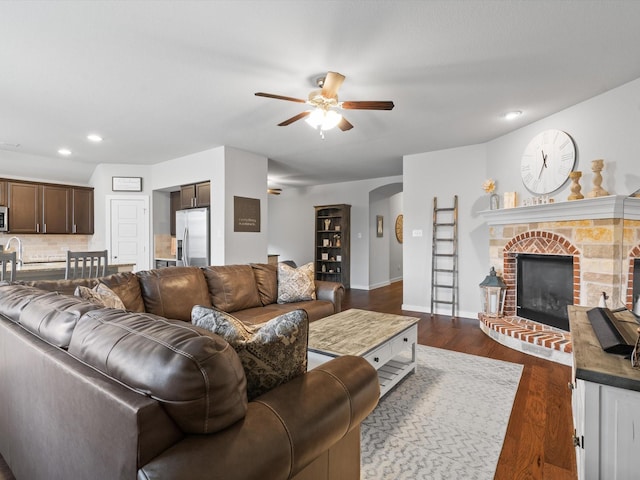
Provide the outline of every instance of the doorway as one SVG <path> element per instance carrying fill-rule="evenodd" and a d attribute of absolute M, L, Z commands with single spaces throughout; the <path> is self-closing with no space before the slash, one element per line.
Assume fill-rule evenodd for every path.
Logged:
<path fill-rule="evenodd" d="M 106 207 L 107 230 L 109 234 L 109 243 L 108 247 L 110 254 L 109 262 L 113 264 L 134 264 L 133 271 L 146 270 L 150 269 L 149 228 L 149 196 L 107 196 Z"/>

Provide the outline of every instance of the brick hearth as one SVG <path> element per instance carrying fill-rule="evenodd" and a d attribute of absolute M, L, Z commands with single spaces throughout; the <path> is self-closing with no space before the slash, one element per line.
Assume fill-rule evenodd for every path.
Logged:
<path fill-rule="evenodd" d="M 516 350 L 542 358 L 566 365 L 571 366 L 572 343 L 570 333 L 526 319 L 513 316 L 509 317 L 489 317 L 479 314 L 480 328 L 488 335 L 499 343 Z"/>

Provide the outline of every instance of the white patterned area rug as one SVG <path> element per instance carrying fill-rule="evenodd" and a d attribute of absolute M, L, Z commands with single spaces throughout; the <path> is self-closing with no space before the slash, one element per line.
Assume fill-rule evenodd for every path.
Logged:
<path fill-rule="evenodd" d="M 375 409 L 362 424 L 362 461 L 361 480 L 476 479 L 493 479 L 503 443 L 513 403 L 522 372 L 523 365 L 419 345 L 417 357 L 418 366 L 417 373 L 411 374 L 383 398 Z"/>

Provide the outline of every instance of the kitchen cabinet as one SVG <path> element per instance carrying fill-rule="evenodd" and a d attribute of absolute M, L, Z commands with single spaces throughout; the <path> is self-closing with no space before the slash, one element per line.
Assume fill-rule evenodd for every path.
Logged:
<path fill-rule="evenodd" d="M 181 200 L 180 203 L 181 209 L 184 209 L 200 207 L 205 207 L 210 205 L 210 182 L 200 182 L 200 183 L 185 185 L 181 185 L 180 196 Z"/>
<path fill-rule="evenodd" d="M 11 234 L 40 233 L 41 208 L 39 209 L 39 184 L 16 182 L 8 182 L 9 229 Z"/>
<path fill-rule="evenodd" d="M 60 234 L 66 234 L 71 233 L 70 218 L 71 193 L 70 188 L 65 186 L 41 185 L 40 192 L 41 198 L 39 199 L 42 206 L 42 213 L 40 231 L 41 233 Z"/>
<path fill-rule="evenodd" d="M 72 196 L 72 206 L 71 217 L 72 233 L 77 234 L 94 234 L 94 192 L 92 188 L 71 188 Z"/>
<path fill-rule="evenodd" d="M 7 182 L 3 180 L 0 180 L 0 206 L 7 206 Z"/>
<path fill-rule="evenodd" d="M 621 355 L 606 353 L 602 349 L 587 315 L 588 307 L 568 306 L 569 318 L 573 346 L 573 378 L 570 384 L 574 425 L 575 430 L 573 442 L 576 448 L 578 480 L 594 480 L 598 479 L 617 480 L 636 478 L 640 468 L 640 437 L 635 430 L 640 423 L 640 371 L 631 367 L 629 359 Z M 631 312 L 620 312 L 615 315 L 626 321 L 636 322 Z"/>
<path fill-rule="evenodd" d="M 315 250 L 314 254 L 315 262 L 315 279 L 338 282 L 342 283 L 346 289 L 350 287 L 350 205 L 338 204 L 338 205 L 315 206 Z"/>
<path fill-rule="evenodd" d="M 170 235 L 175 237 L 176 233 L 176 212 L 181 209 L 181 191 L 170 192 Z"/>
<path fill-rule="evenodd" d="M 9 221 L 10 233 L 17 234 L 39 233 L 44 234 L 92 234 L 94 218 L 93 203 L 93 189 L 90 188 L 7 180 L 7 202 L 9 209 Z"/>

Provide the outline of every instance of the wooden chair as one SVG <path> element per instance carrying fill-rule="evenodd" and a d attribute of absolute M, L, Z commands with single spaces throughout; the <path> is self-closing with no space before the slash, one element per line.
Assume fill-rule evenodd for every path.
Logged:
<path fill-rule="evenodd" d="M 108 250 L 100 251 L 67 251 L 67 258 L 65 274 L 65 279 L 86 278 L 94 278 L 106 276 L 108 261 Z"/>
<path fill-rule="evenodd" d="M 0 252 L 0 281 L 14 281 L 16 276 L 17 264 L 17 255 L 15 251 L 10 253 L 4 252 Z M 11 269 L 9 272 L 6 264 L 11 263 Z M 7 278 L 9 274 L 10 274 L 10 278 Z"/>

